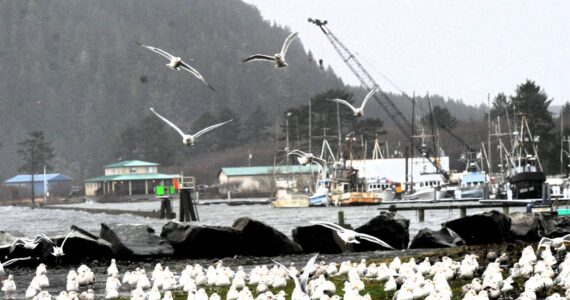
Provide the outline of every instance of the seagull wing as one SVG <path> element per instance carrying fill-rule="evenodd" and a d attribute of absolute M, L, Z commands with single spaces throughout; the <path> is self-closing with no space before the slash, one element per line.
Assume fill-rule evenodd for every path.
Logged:
<path fill-rule="evenodd" d="M 215 90 L 203 77 L 198 71 L 186 63 L 187 62 L 182 61 L 180 67 L 185 70 L 191 73 L 206 85 L 213 91 L 215 91 Z"/>
<path fill-rule="evenodd" d="M 24 260 L 28 260 L 32 258 L 30 257 L 27 257 L 23 258 L 15 258 L 7 261 L 1 264 L 4 266 L 8 266 L 18 261 Z"/>
<path fill-rule="evenodd" d="M 319 254 L 317 253 L 308 261 L 304 268 L 302 275 L 301 275 L 299 280 L 300 286 L 302 291 L 307 294 L 307 284 L 310 271 L 310 269 L 314 264 Z"/>
<path fill-rule="evenodd" d="M 299 279 L 286 267 L 282 264 L 274 260 L 271 261 L 275 263 L 285 269 L 288 274 L 293 280 L 295 284 L 296 287 L 300 286 Z"/>
<path fill-rule="evenodd" d="M 60 248 L 64 248 L 63 247 L 65 243 L 69 237 L 74 231 L 74 229 L 72 229 L 66 236 L 63 241 L 60 247 Z"/>
<path fill-rule="evenodd" d="M 294 155 L 305 156 L 308 154 L 300 150 L 293 150 L 291 151 L 286 155 L 290 156 L 288 155 Z"/>
<path fill-rule="evenodd" d="M 342 99 L 327 99 L 327 100 L 339 103 L 344 105 L 348 107 L 354 112 L 356 112 L 356 108 L 351 104 L 347 101 Z"/>
<path fill-rule="evenodd" d="M 134 43 L 136 43 L 143 47 L 161 55 L 170 60 L 174 57 L 174 56 L 167 52 L 161 49 L 151 46 L 145 45 L 141 43 L 137 42 Z"/>
<path fill-rule="evenodd" d="M 275 58 L 272 56 L 265 55 L 261 54 L 254 54 L 247 58 L 242 61 L 242 63 L 246 63 L 252 61 L 266 61 L 275 62 Z"/>
<path fill-rule="evenodd" d="M 55 244 L 52 239 L 47 236 L 46 235 L 42 233 L 43 234 L 39 234 L 36 238 L 36 239 L 38 242 L 42 240 L 47 242 L 53 245 L 55 245 Z"/>
<path fill-rule="evenodd" d="M 205 133 L 216 128 L 228 123 L 234 120 L 232 119 L 229 120 L 221 123 L 220 123 L 207 127 L 203 129 L 196 133 L 197 134 L 192 135 L 192 138 L 195 139 Z"/>
<path fill-rule="evenodd" d="M 310 221 L 310 223 L 323 226 L 336 231 L 340 231 L 342 232 L 346 230 L 346 229 L 334 223 L 322 221 Z"/>
<path fill-rule="evenodd" d="M 156 111 L 152 108 L 149 109 L 157 116 L 170 126 L 176 130 L 182 137 L 185 137 L 186 134 L 178 127 L 170 121 L 156 112 L 154 112 Z"/>
<path fill-rule="evenodd" d="M 298 32 L 293 32 L 295 33 L 291 33 L 285 40 L 281 50 L 280 54 L 284 57 L 290 45 L 294 39 L 298 36 Z"/>
<path fill-rule="evenodd" d="M 378 88 L 375 88 L 371 90 L 365 97 L 360 107 L 362 109 L 363 109 L 368 101 L 373 95 L 374 94 L 377 92 L 378 92 Z"/>
<path fill-rule="evenodd" d="M 390 249 L 395 250 L 395 248 L 383 241 L 373 236 L 367 234 L 356 232 L 356 236 L 361 239 L 365 240 L 378 244 L 382 246 Z"/>

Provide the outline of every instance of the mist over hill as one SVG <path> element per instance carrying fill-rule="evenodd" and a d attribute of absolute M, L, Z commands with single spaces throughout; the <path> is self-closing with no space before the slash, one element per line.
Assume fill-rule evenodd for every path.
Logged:
<path fill-rule="evenodd" d="M 267 63 L 240 64 L 242 59 L 253 53 L 272 54 L 278 52 L 289 30 L 263 20 L 257 8 L 237 0 L 164 0 L 160 1 L 144 0 L 46 0 L 42 1 L 0 1 L 0 132 L 1 146 L 0 175 L 4 179 L 15 174 L 22 163 L 17 153 L 17 143 L 25 139 L 30 131 L 43 130 L 55 149 L 54 169 L 80 180 L 101 174 L 102 166 L 119 159 L 113 147 L 118 135 L 129 126 L 135 126 L 150 113 L 148 108 L 153 107 L 187 130 L 194 119 L 206 111 L 215 113 L 227 107 L 240 116 L 246 116 L 259 104 L 271 117 L 279 116 L 288 108 L 304 103 L 315 94 L 333 88 L 345 88 L 343 82 L 329 69 L 322 69 L 302 45 L 303 33 L 291 46 L 287 54 L 289 68 L 277 70 Z M 135 41 L 158 47 L 181 57 L 195 67 L 217 91 L 212 92 L 189 73 L 173 71 L 166 67 L 167 60 L 137 45 Z M 460 102 L 439 99 L 459 118 L 479 118 L 482 114 L 480 108 L 471 108 Z M 410 106 L 396 96 L 395 100 L 408 112 Z M 376 105 L 373 114 L 386 118 Z M 355 94 L 365 94 L 360 88 L 352 88 Z"/>

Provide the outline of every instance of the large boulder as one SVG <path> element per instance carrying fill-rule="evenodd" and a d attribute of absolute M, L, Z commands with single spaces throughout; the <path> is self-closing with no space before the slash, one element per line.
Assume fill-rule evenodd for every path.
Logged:
<path fill-rule="evenodd" d="M 242 246 L 242 233 L 230 227 L 208 226 L 201 226 L 185 225 L 174 222 L 169 222 L 162 227 L 161 237 L 171 244 L 174 249 L 174 254 L 179 257 L 194 258 L 220 258 L 238 255 L 243 253 Z"/>
<path fill-rule="evenodd" d="M 128 224 L 112 225 L 107 225 L 102 222 L 100 236 L 111 244 L 114 256 L 125 259 L 141 259 L 151 257 L 166 257 L 174 255 L 173 247 L 156 235 L 154 229 L 146 225 L 132 225 Z"/>
<path fill-rule="evenodd" d="M 344 243 L 339 244 L 336 233 L 331 229 L 318 225 L 311 225 L 307 226 L 300 226 L 292 230 L 293 241 L 300 245 L 304 253 L 315 253 L 313 252 L 335 254 L 343 252 Z"/>
<path fill-rule="evenodd" d="M 10 249 L 8 257 L 13 258 L 31 257 L 47 264 L 76 264 L 81 262 L 85 262 L 97 259 L 109 259 L 112 255 L 111 244 L 84 230 L 76 226 L 72 226 L 69 235 L 61 235 L 39 240 L 37 246 L 33 249 L 27 249 L 22 245 L 16 245 Z M 63 248 L 64 256 L 56 259 L 52 254 L 54 251 L 54 244 Z"/>
<path fill-rule="evenodd" d="M 492 211 L 472 215 L 452 220 L 444 223 L 443 226 L 449 228 L 457 233 L 469 245 L 476 245 L 496 243 L 503 243 L 510 233 L 511 221 L 509 217 L 504 214 L 494 210 Z"/>
<path fill-rule="evenodd" d="M 524 241 L 529 242 L 539 241 L 544 234 L 544 226 L 545 220 L 543 214 L 539 213 L 527 213 L 517 212 L 509 214 L 511 220 L 510 235 L 511 239 Z"/>
<path fill-rule="evenodd" d="M 234 221 L 232 228 L 242 233 L 243 243 L 243 255 L 260 256 L 273 256 L 302 253 L 301 247 L 289 239 L 286 235 L 267 225 L 259 221 L 254 220 L 247 217 L 242 217 Z"/>
<path fill-rule="evenodd" d="M 552 238 L 561 237 L 565 235 L 570 234 L 570 216 L 559 216 L 553 215 L 543 214 L 541 219 L 543 228 L 542 227 L 541 237 L 547 237 Z"/>
<path fill-rule="evenodd" d="M 360 233 L 364 233 L 376 237 L 397 249 L 407 249 L 409 242 L 409 227 L 410 221 L 392 212 L 387 212 L 383 211 L 377 216 L 373 218 L 361 226 L 354 230 Z M 388 249 L 380 245 L 360 239 L 360 243 L 354 245 L 354 251 L 367 251 Z"/>
<path fill-rule="evenodd" d="M 426 228 L 420 230 L 416 236 L 412 240 L 408 249 L 442 248 L 455 247 L 464 245 L 465 241 L 458 235 L 454 232 L 447 229 L 448 228 L 443 228 L 437 231 Z"/>

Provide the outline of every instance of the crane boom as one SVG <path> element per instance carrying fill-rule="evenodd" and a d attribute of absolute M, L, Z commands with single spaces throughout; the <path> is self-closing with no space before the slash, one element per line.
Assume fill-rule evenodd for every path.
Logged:
<path fill-rule="evenodd" d="M 411 135 L 411 125 L 400 110 L 396 106 L 386 93 L 381 89 L 379 85 L 351 51 L 326 27 L 327 21 L 323 20 L 309 18 L 308 21 L 318 26 L 327 38 L 344 62 L 359 80 L 364 87 L 369 91 L 375 88 L 379 88 L 379 93 L 374 94 L 373 97 L 380 106 L 387 114 L 398 128 L 409 140 L 414 139 Z M 425 158 L 444 176 L 445 180 L 449 180 L 449 175 L 446 171 L 442 169 L 438 162 L 431 159 L 429 153 L 426 154 L 425 149 L 419 153 L 425 153 Z"/>

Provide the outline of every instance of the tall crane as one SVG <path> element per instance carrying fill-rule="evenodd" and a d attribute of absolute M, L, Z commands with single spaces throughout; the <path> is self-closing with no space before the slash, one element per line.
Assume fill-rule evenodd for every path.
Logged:
<path fill-rule="evenodd" d="M 388 115 L 401 132 L 411 141 L 413 138 L 411 135 L 411 129 L 412 127 L 410 123 L 385 92 L 381 89 L 379 85 L 351 51 L 325 26 L 329 21 L 309 18 L 309 22 L 319 27 L 324 34 L 345 63 L 365 88 L 369 91 L 375 88 L 379 88 L 379 93 L 373 94 L 373 98 Z M 440 167 L 439 160 L 433 160 L 428 152 L 417 146 L 417 150 L 442 174 L 446 181 L 449 180 L 449 174 Z"/>

